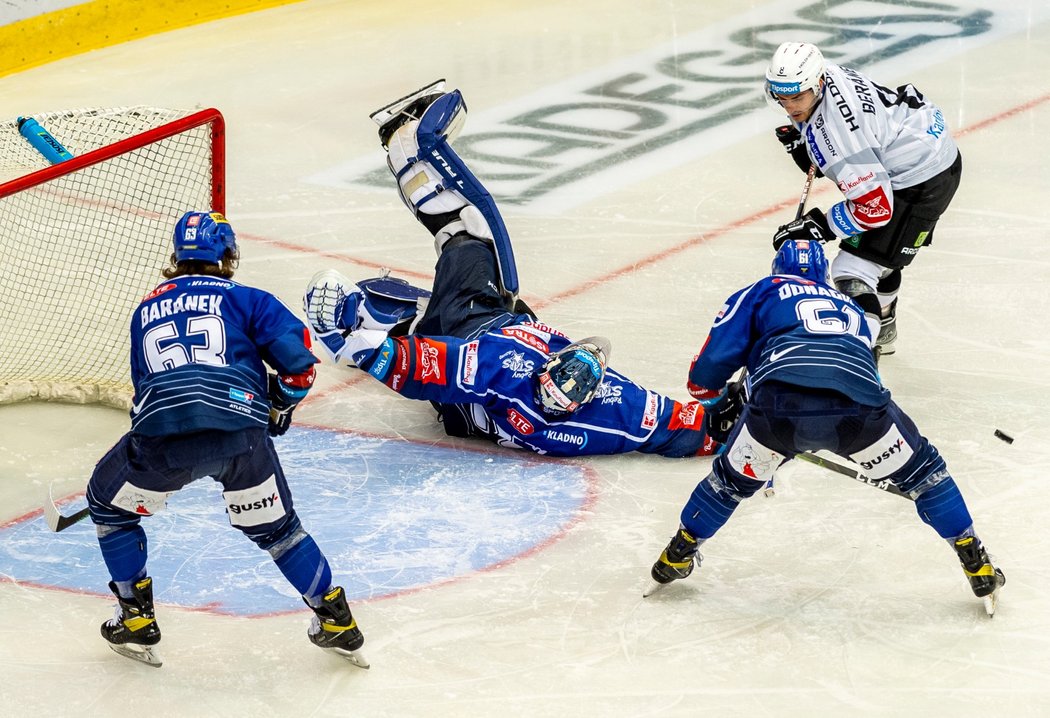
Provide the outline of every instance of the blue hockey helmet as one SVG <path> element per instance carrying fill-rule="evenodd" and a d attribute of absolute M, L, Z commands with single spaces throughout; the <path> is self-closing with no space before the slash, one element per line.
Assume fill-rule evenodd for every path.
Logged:
<path fill-rule="evenodd" d="M 557 413 L 572 413 L 592 399 L 603 380 L 610 352 L 611 344 L 607 338 L 594 336 L 572 343 L 550 357 L 541 368 L 537 376 L 539 400 L 546 410 Z"/>
<path fill-rule="evenodd" d="M 772 262 L 772 274 L 788 275 L 797 276 L 824 284 L 828 284 L 828 271 L 829 265 L 820 242 L 808 240 L 787 240 L 779 249 Z"/>
<path fill-rule="evenodd" d="M 176 263 L 191 260 L 197 260 L 220 265 L 227 249 L 237 250 L 235 234 L 227 219 L 221 213 L 191 211 L 184 214 L 175 226 L 173 240 Z"/>

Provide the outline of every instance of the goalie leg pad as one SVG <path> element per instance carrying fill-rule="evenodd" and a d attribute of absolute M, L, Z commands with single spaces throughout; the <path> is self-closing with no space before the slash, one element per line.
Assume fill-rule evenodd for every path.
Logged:
<path fill-rule="evenodd" d="M 493 198 L 457 155 L 444 137 L 427 129 L 423 122 L 411 121 L 399 128 L 391 139 L 387 164 L 397 180 L 402 199 L 415 215 L 435 235 L 435 246 L 439 254 L 445 243 L 459 232 L 465 232 L 492 244 L 497 260 L 502 292 L 509 298 L 517 297 L 519 285 L 513 251 L 508 232 Z M 439 217 L 443 222 L 429 221 Z"/>

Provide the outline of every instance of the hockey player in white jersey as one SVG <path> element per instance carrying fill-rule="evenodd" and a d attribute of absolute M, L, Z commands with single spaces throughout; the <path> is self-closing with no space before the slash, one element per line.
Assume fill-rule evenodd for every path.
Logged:
<path fill-rule="evenodd" d="M 765 88 L 768 101 L 787 114 L 792 124 L 776 128 L 776 136 L 804 173 L 815 165 L 816 176 L 826 176 L 837 184 L 845 198 L 826 211 L 815 207 L 798 220 L 780 227 L 773 238 L 776 250 L 788 239 L 840 240 L 839 250 L 831 269 L 834 285 L 861 305 L 877 339 L 875 357 L 894 353 L 897 297 L 901 283 L 901 271 L 912 262 L 919 250 L 932 242 L 934 227 L 957 191 L 963 162 L 940 109 L 909 83 L 893 89 L 879 85 L 861 72 L 825 61 L 819 49 L 810 43 L 786 42 L 777 48 L 766 72 Z"/>

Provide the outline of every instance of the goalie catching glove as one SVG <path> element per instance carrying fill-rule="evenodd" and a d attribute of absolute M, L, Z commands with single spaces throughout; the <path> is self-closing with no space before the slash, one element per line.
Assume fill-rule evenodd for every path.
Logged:
<path fill-rule="evenodd" d="M 779 250 L 782 245 L 789 240 L 805 240 L 823 242 L 830 241 L 836 238 L 830 227 L 823 211 L 818 208 L 813 208 L 800 218 L 779 227 L 773 238 L 773 250 Z"/>
<path fill-rule="evenodd" d="M 311 366 L 307 371 L 299 374 L 282 376 L 275 374 L 268 374 L 268 397 L 271 405 L 269 417 L 268 432 L 270 436 L 281 436 L 287 431 L 291 423 L 292 412 L 307 394 L 312 386 L 316 375 L 315 369 Z"/>
<path fill-rule="evenodd" d="M 311 328 L 328 355 L 336 363 L 355 368 L 392 334 L 404 334 L 417 314 L 419 304 L 430 296 L 429 292 L 413 286 L 402 280 L 386 276 L 363 280 L 355 284 L 335 270 L 325 270 L 315 275 L 311 280 L 304 297 L 304 306 Z"/>

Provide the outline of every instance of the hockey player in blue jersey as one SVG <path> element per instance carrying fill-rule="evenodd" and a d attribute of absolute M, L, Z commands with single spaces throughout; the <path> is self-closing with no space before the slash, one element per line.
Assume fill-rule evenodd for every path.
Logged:
<path fill-rule="evenodd" d="M 742 366 L 747 372 L 743 387 L 731 384 L 726 393 L 742 391 L 747 398 L 739 418 L 725 437 L 725 451 L 714 460 L 711 472 L 696 487 L 681 513 L 681 526 L 650 571 L 653 581 L 646 595 L 661 585 L 689 576 L 701 558 L 697 549 L 723 526 L 741 501 L 751 496 L 768 481 L 782 464 L 802 452 L 825 449 L 856 463 L 868 478 L 889 481 L 914 500 L 919 516 L 955 549 L 974 594 L 985 599 L 990 614 L 1005 576 L 991 562 L 976 533 L 963 497 L 936 448 L 923 436 L 882 385 L 872 355 L 873 336 L 860 308 L 852 299 L 829 285 L 827 261 L 819 241 L 788 240 L 781 246 L 772 264 L 773 274 L 730 295 L 711 328 L 707 342 L 689 370 L 689 385 L 695 396 L 715 395 Z"/>
<path fill-rule="evenodd" d="M 165 508 L 167 498 L 191 482 L 209 475 L 221 484 L 230 523 L 268 553 L 315 614 L 308 633 L 310 641 L 368 667 L 359 651 L 364 639 L 350 611 L 342 587 L 334 586 L 328 561 L 299 519 L 271 437 L 286 432 L 293 411 L 312 386 L 316 370 L 307 328 L 272 294 L 231 281 L 239 258 L 234 232 L 222 213 L 188 212 L 175 225 L 171 265 L 162 272 L 166 280 L 146 296 L 133 314 L 131 325 L 131 376 L 135 391 L 129 432 L 99 461 L 87 486 L 87 500 L 104 560 L 113 580 L 108 585 L 119 601 L 113 618 L 101 625 L 102 635 L 116 652 L 158 667 L 161 663 L 153 648 L 161 639 L 153 603 L 153 581 L 147 572 L 147 539 L 139 521 Z"/>
<path fill-rule="evenodd" d="M 594 337 L 576 342 L 538 320 L 517 297 L 518 281 L 509 237 L 495 202 L 449 145 L 462 123 L 466 109 L 459 91 L 445 93 L 435 84 L 373 114 L 403 201 L 434 237 L 439 256 L 432 294 L 387 278 L 354 284 L 334 271 L 320 272 L 311 282 L 305 297 L 306 312 L 320 342 L 336 362 L 363 369 L 401 395 L 433 402 L 448 435 L 484 437 L 500 445 L 555 456 L 577 456 L 637 451 L 675 457 L 709 454 L 716 448 L 705 436 L 705 408 L 698 402 L 680 402 L 646 389 L 608 367 L 609 341 Z M 404 327 L 413 321 L 418 299 L 426 300 L 426 309 L 406 337 Z M 391 298 L 400 291 L 409 301 L 400 305 Z"/>

